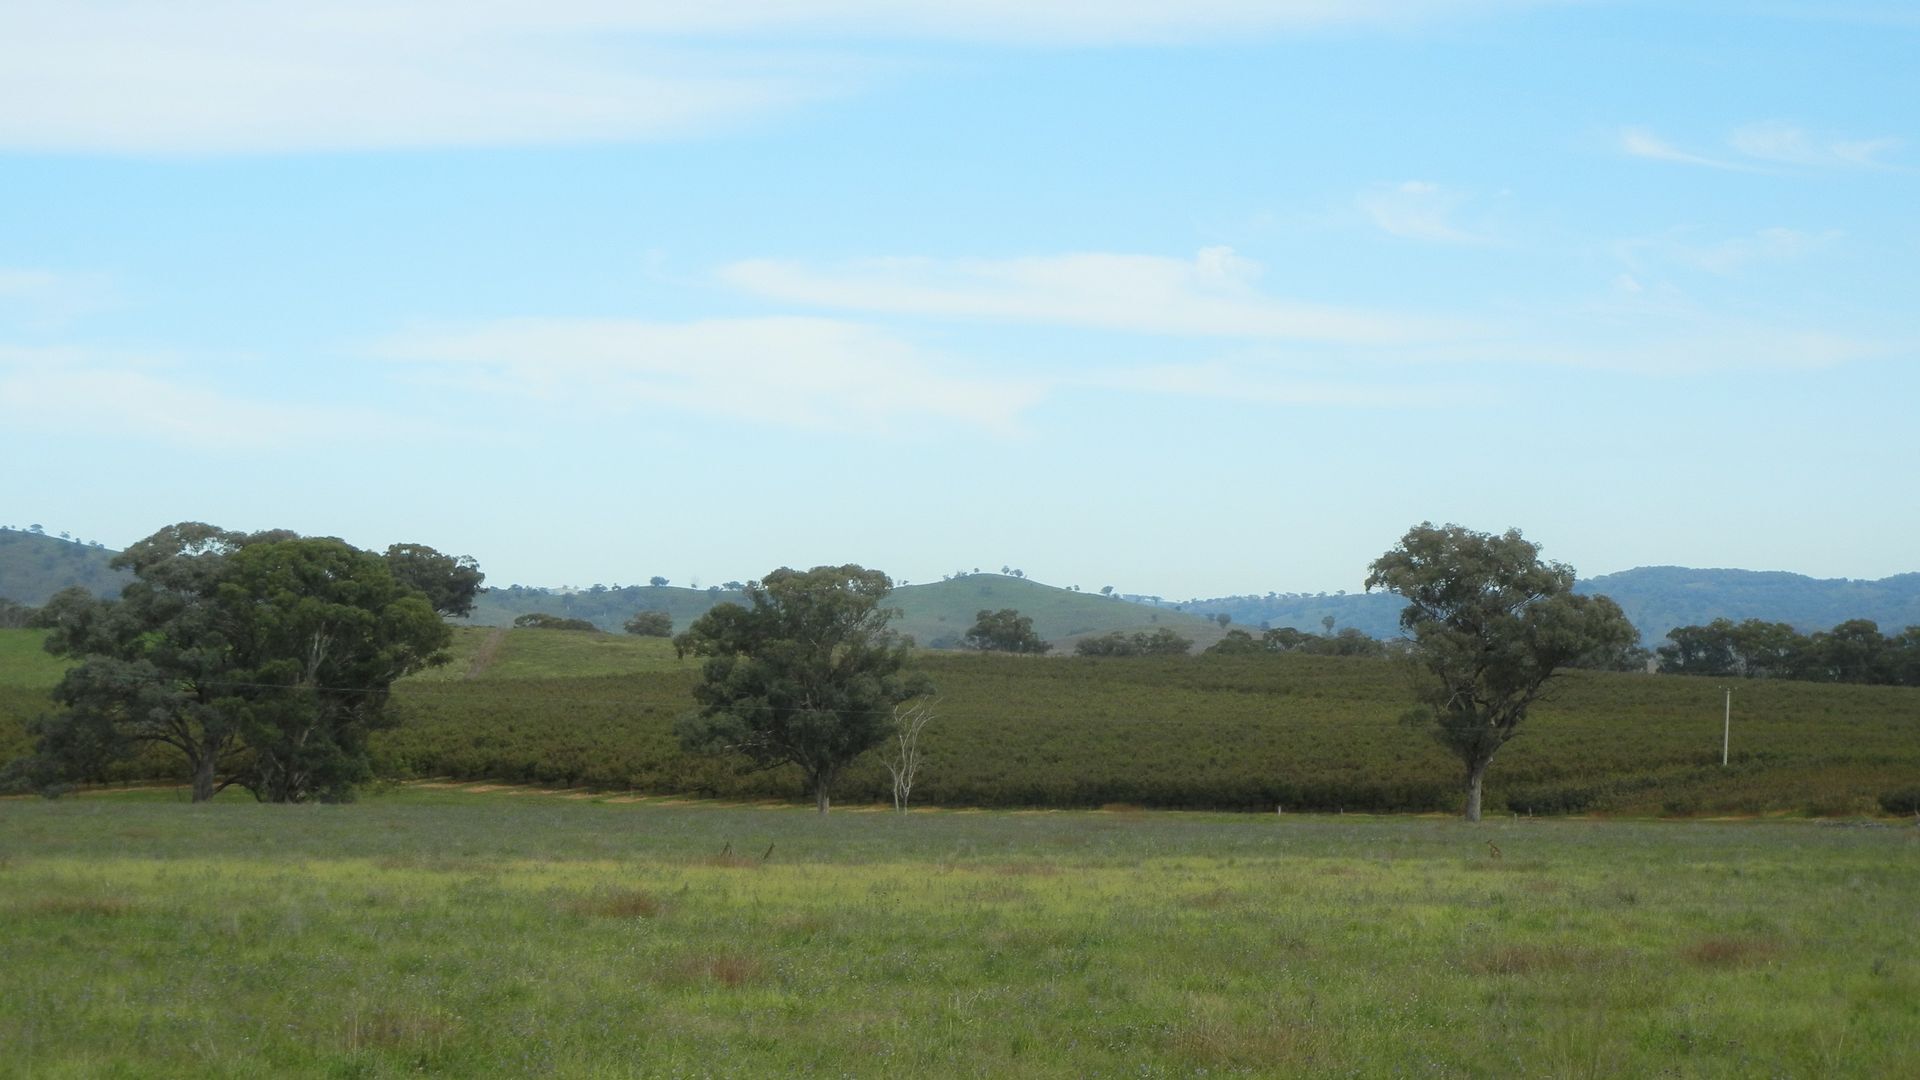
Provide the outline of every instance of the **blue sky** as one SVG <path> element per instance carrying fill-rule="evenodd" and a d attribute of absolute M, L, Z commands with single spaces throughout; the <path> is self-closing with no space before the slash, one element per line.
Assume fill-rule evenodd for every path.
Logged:
<path fill-rule="evenodd" d="M 1508 0 L 1200 0 L 1178 5 L 989 0 L 749 0 L 710 14 L 647 0 L 404 0 L 288 6 L 225 0 L 17 0 L 0 10 L 0 413 L 19 463 L 0 477 L 0 525 L 36 522 L 118 547 L 178 519 L 338 535 L 366 547 L 410 540 L 477 557 L 496 584 L 713 583 L 789 565 L 858 561 L 919 582 L 959 568 L 1017 566 L 1039 581 L 1179 596 L 1359 587 L 1369 562 L 1421 519 L 1523 531 L 1586 575 L 1669 562 L 1873 578 L 1917 569 L 1920 374 L 1920 5 L 1890 2 L 1609 3 Z"/>

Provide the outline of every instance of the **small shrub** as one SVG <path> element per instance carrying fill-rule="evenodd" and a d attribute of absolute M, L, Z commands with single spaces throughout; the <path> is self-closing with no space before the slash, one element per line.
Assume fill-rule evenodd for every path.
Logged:
<path fill-rule="evenodd" d="M 1899 815 L 1920 815 L 1920 784 L 1882 792 L 1878 797 L 1878 803 L 1887 813 Z"/>

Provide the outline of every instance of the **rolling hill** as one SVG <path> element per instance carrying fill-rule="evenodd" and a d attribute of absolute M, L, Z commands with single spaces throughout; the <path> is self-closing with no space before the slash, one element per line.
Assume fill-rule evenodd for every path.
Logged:
<path fill-rule="evenodd" d="M 898 626 L 924 647 L 956 648 L 979 610 L 1012 607 L 1033 618 L 1036 631 L 1065 652 L 1083 635 L 1168 627 L 1206 647 L 1225 633 L 1212 617 L 1225 614 L 1236 627 L 1289 626 L 1317 634 L 1330 616 L 1336 629 L 1354 628 L 1379 639 L 1397 636 L 1401 600 L 1386 594 L 1253 594 L 1174 602 L 1138 595 L 1111 598 L 1057 588 L 1001 574 L 986 573 L 897 588 L 889 602 L 903 611 Z M 1875 580 L 1817 579 L 1794 573 L 1664 566 L 1638 568 L 1579 581 L 1578 591 L 1608 595 L 1620 604 L 1648 646 L 1657 645 L 1674 626 L 1704 624 L 1720 617 L 1787 622 L 1805 634 L 1852 619 L 1870 619 L 1889 633 L 1920 622 L 1920 572 Z M 668 612 L 679 630 L 720 601 L 740 599 L 733 590 L 643 586 L 564 591 L 515 586 L 487 590 L 478 598 L 468 626 L 507 626 L 518 616 L 536 611 L 586 620 L 615 633 L 634 612 L 650 609 Z M 0 597 L 36 606 L 61 589 L 75 584 L 101 595 L 116 596 L 127 575 L 107 566 L 116 551 L 23 530 L 0 529 Z"/>
<path fill-rule="evenodd" d="M 1056 651 L 1069 651 L 1079 638 L 1116 631 L 1131 632 L 1166 627 L 1194 640 L 1199 649 L 1219 639 L 1224 632 L 1218 624 L 1193 614 L 1047 586 L 1019 578 L 992 573 L 968 575 L 941 582 L 898 587 L 887 601 L 902 612 L 895 626 L 925 648 L 956 649 L 981 609 L 1014 608 L 1033 619 L 1036 632 L 1055 644 Z M 509 626 L 516 616 L 536 611 L 591 621 L 604 630 L 618 631 L 626 619 L 639 610 L 661 610 L 673 615 L 676 632 L 719 602 L 742 600 L 739 593 L 721 589 L 698 590 L 665 586 L 636 586 L 619 589 L 565 592 L 529 589 L 492 589 L 479 598 L 469 622 L 479 626 Z"/>
<path fill-rule="evenodd" d="M 0 528 L 0 597 L 31 606 L 39 606 L 61 589 L 78 585 L 100 596 L 115 597 L 130 576 L 107 565 L 118 552 L 100 546 L 24 530 Z"/>

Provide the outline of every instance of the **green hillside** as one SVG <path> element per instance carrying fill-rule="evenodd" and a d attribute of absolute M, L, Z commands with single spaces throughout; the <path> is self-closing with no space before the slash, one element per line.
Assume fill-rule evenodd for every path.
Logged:
<path fill-rule="evenodd" d="M 1724 569 L 1698 569 L 1668 566 L 1639 568 L 1594 578 L 1580 584 L 1581 591 L 1606 594 L 1619 603 L 1650 645 L 1660 640 L 1675 626 L 1704 625 L 1717 618 L 1787 622 L 1803 633 L 1826 630 L 1851 619 L 1871 619 L 1887 632 L 1896 632 L 1910 625 L 1920 625 L 1920 572 L 1874 580 L 1817 579 L 1793 573 Z"/>
<path fill-rule="evenodd" d="M 895 588 L 887 602 L 903 613 L 894 625 L 924 647 L 938 649 L 961 648 L 961 640 L 981 609 L 1015 608 L 1034 620 L 1035 631 L 1065 653 L 1082 636 L 1168 627 L 1196 641 L 1196 650 L 1216 641 L 1225 633 L 1217 624 L 1191 613 L 1149 608 L 1121 600 L 1062 589 L 1000 574 L 976 574 L 941 582 Z M 700 590 L 674 587 L 634 586 L 562 593 L 535 589 L 494 589 L 479 597 L 469 623 L 476 626 L 508 626 L 517 616 L 536 611 L 587 620 L 608 631 L 617 632 L 631 615 L 640 610 L 662 610 L 672 615 L 677 632 L 720 601 L 741 601 L 741 594 L 721 589 Z"/>
<path fill-rule="evenodd" d="M 1391 662 L 1291 655 L 1100 660 L 924 652 L 921 662 L 939 687 L 938 719 L 926 738 L 930 759 L 915 798 L 950 806 L 1152 806 L 1262 810 L 1449 811 L 1458 807 L 1459 765 L 1398 720 L 1406 705 L 1403 678 Z M 1596 811 L 1657 814 L 1866 813 L 1882 792 L 1920 784 L 1920 690 L 1775 681 L 1742 684 L 1735 697 L 1732 767 L 1719 766 L 1722 698 L 1718 682 L 1687 677 L 1571 672 L 1495 764 L 1487 796 L 1490 811 Z M 736 762 L 683 755 L 672 734 L 673 721 L 688 709 L 698 663 L 676 659 L 665 641 L 592 633 L 471 628 L 459 633 L 454 663 L 402 683 L 395 695 L 403 726 L 376 736 L 375 749 L 385 773 L 736 798 L 799 798 L 800 780 L 791 771 L 744 772 Z M 23 722 L 46 706 L 47 662 L 32 658 L 1 669 L 0 759 L 26 750 Z M 851 768 L 836 796 L 841 803 L 883 802 L 889 783 L 877 760 Z M 30 657 L 37 634 L 0 631 L 0 657 Z M 154 757 L 118 771 L 125 778 L 169 773 L 174 763 Z"/>
<path fill-rule="evenodd" d="M 475 626 L 511 626 L 516 617 L 535 612 L 588 620 L 606 631 L 618 633 L 630 617 L 641 610 L 666 611 L 673 619 L 676 633 L 716 604 L 728 600 L 738 601 L 741 594 L 721 589 L 706 590 L 664 586 L 597 587 L 593 589 L 567 592 L 517 586 L 486 590 L 476 598 L 474 609 L 466 622 Z"/>
<path fill-rule="evenodd" d="M 1035 633 L 1054 644 L 1056 653 L 1071 652 L 1074 642 L 1083 637 L 1118 631 L 1135 631 L 1166 627 L 1196 641 L 1196 650 L 1218 640 L 1225 633 L 1217 624 L 1188 613 L 1148 608 L 1122 600 L 1062 589 L 999 574 L 975 574 L 946 581 L 896 588 L 887 601 L 903 613 L 895 625 L 926 647 L 940 649 L 962 648 L 962 638 L 975 621 L 979 611 L 1012 608 L 1033 619 Z"/>
<path fill-rule="evenodd" d="M 0 528 L 0 597 L 37 607 L 63 588 L 78 585 L 100 596 L 116 596 L 130 576 L 107 565 L 117 552 L 100 546 L 23 530 Z"/>

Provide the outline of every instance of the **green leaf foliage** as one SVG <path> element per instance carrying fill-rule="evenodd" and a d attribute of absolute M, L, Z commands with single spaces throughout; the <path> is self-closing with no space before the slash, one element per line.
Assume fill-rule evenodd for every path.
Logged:
<path fill-rule="evenodd" d="M 445 617 L 465 617 L 470 614 L 485 578 L 474 557 L 445 555 L 430 547 L 418 544 L 395 544 L 387 549 L 385 557 L 389 569 L 395 580 L 422 593 L 436 612 Z"/>
<path fill-rule="evenodd" d="M 1033 655 L 1045 654 L 1052 649 L 1052 644 L 1044 640 L 1034 631 L 1032 618 L 1021 614 L 1014 608 L 1004 608 L 997 611 L 979 610 L 975 623 L 965 636 L 965 643 L 970 649 Z"/>
<path fill-rule="evenodd" d="M 1417 709 L 1408 716 L 1462 761 L 1467 773 L 1467 818 L 1479 820 L 1482 779 L 1495 754 L 1513 737 L 1558 670 L 1585 656 L 1633 645 L 1638 635 L 1616 604 L 1604 597 L 1575 595 L 1573 568 L 1539 559 L 1539 548 L 1514 530 L 1498 535 L 1424 523 L 1409 530 L 1397 545 L 1373 563 L 1365 587 L 1385 589 L 1408 600 L 1400 621 L 1411 640 Z"/>
<path fill-rule="evenodd" d="M 542 612 L 533 612 L 516 617 L 513 621 L 513 627 L 525 629 L 579 631 L 598 632 L 599 628 L 588 620 L 564 617 Z"/>
<path fill-rule="evenodd" d="M 798 768 L 824 814 L 835 778 L 854 759 L 889 738 L 894 705 L 931 691 L 925 676 L 907 670 L 908 643 L 887 628 L 894 611 L 879 605 L 893 586 L 885 573 L 853 565 L 797 571 L 782 567 L 746 588 L 747 606 L 724 602 L 700 618 L 674 642 L 680 652 L 704 657 L 701 678 L 692 695 L 699 709 L 679 726 L 682 744 L 694 750 L 735 752 L 761 768 L 790 764 Z"/>
<path fill-rule="evenodd" d="M 1151 631 L 1134 632 L 1130 634 L 1120 631 L 1084 639 L 1075 644 L 1076 655 L 1094 657 L 1170 656 L 1187 654 L 1194 641 L 1162 626 Z"/>
<path fill-rule="evenodd" d="M 632 635 L 668 638 L 673 637 L 673 618 L 669 612 L 656 610 L 643 610 L 630 617 L 624 625 L 624 631 Z"/>
<path fill-rule="evenodd" d="M 198 802 L 235 783 L 270 801 L 339 800 L 368 776 L 366 737 L 385 723 L 385 706 L 392 681 L 437 660 L 451 633 L 421 594 L 393 578 L 384 559 L 332 539 L 303 539 L 283 531 L 243 534 L 182 522 L 135 544 L 114 561 L 135 575 L 118 600 L 98 600 L 75 588 L 53 597 L 43 613 L 48 651 L 75 661 L 52 692 L 61 710 L 34 720 L 35 772 L 92 779 L 148 748 L 164 748 L 183 757 Z"/>

